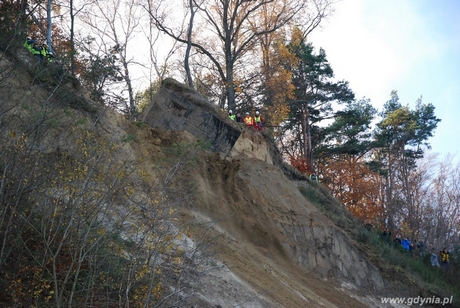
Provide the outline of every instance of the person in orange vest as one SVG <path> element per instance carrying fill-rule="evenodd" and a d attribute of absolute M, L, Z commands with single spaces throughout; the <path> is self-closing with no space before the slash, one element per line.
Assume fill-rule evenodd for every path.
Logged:
<path fill-rule="evenodd" d="M 255 129 L 261 131 L 263 126 L 264 120 L 265 119 L 261 116 L 259 111 L 256 111 L 256 116 L 254 118 L 254 125 Z"/>
<path fill-rule="evenodd" d="M 250 116 L 249 112 L 246 112 L 245 116 L 243 120 L 244 124 L 248 127 L 254 127 L 254 118 L 251 116 Z"/>

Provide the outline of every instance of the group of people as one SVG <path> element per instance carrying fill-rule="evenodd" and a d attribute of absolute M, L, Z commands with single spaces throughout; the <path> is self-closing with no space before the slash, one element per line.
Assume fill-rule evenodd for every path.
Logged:
<path fill-rule="evenodd" d="M 412 253 L 413 251 L 417 250 L 423 259 L 426 255 L 426 246 L 424 242 L 420 241 L 412 241 L 406 237 L 401 239 L 398 235 L 392 241 L 391 237 L 391 231 L 386 230 L 382 232 L 382 240 L 388 243 L 392 243 L 390 242 L 393 241 L 396 247 L 401 247 L 402 249 Z M 431 249 L 430 260 L 432 267 L 442 267 L 444 270 L 448 270 L 450 261 L 450 253 L 445 246 L 437 255 L 434 248 Z"/>
<path fill-rule="evenodd" d="M 24 47 L 25 47 L 34 55 L 39 59 L 39 62 L 43 62 L 45 59 L 49 62 L 52 62 L 52 58 L 54 57 L 53 53 L 49 51 L 49 49 L 46 43 L 40 44 L 38 44 L 36 40 L 31 38 L 32 37 L 27 37 L 26 41 L 24 43 Z"/>
<path fill-rule="evenodd" d="M 240 123 L 244 123 L 247 127 L 251 127 L 255 129 L 260 131 L 263 129 L 263 125 L 265 122 L 264 118 L 261 116 L 259 111 L 255 111 L 255 116 L 251 116 L 249 112 L 246 112 L 244 118 L 242 118 L 240 113 L 234 114 L 232 110 L 229 110 L 229 118 L 233 121 L 239 122 Z"/>

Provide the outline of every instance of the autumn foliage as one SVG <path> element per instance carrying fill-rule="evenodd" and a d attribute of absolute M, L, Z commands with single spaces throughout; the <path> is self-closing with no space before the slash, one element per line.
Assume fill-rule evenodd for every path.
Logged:
<path fill-rule="evenodd" d="M 289 155 L 289 159 L 291 166 L 292 166 L 299 171 L 303 173 L 308 175 L 314 173 L 314 171 L 309 167 L 311 166 L 310 162 L 306 158 L 298 156 Z"/>
<path fill-rule="evenodd" d="M 330 188 L 333 195 L 338 198 L 347 209 L 356 217 L 366 222 L 369 222 L 375 225 L 381 225 L 382 221 L 382 205 L 379 196 L 380 180 L 379 176 L 369 169 L 366 164 L 362 161 L 349 158 L 342 160 L 325 160 L 321 168 L 322 176 L 325 180 L 325 184 Z"/>

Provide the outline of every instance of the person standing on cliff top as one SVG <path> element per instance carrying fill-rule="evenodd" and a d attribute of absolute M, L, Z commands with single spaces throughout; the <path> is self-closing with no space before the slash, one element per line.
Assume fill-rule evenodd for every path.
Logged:
<path fill-rule="evenodd" d="M 243 120 L 244 124 L 248 127 L 254 127 L 254 118 L 248 113 L 250 112 L 246 112 L 245 117 Z"/>
<path fill-rule="evenodd" d="M 254 118 L 254 125 L 255 129 L 261 131 L 263 126 L 264 120 L 265 119 L 261 116 L 259 111 L 256 111 L 256 114 Z"/>
<path fill-rule="evenodd" d="M 236 122 L 238 123 L 242 123 L 243 121 L 241 117 L 241 114 L 238 112 L 236 115 Z"/>
<path fill-rule="evenodd" d="M 236 119 L 236 115 L 232 113 L 234 112 L 231 110 L 229 110 L 229 116 L 228 117 L 233 121 L 237 120 Z"/>

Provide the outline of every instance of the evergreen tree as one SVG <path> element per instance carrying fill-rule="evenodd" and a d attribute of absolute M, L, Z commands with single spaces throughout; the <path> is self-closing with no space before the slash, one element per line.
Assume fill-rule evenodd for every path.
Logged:
<path fill-rule="evenodd" d="M 385 222 L 390 229 L 395 229 L 401 225 L 406 207 L 410 207 L 413 201 L 410 189 L 409 180 L 411 173 L 415 172 L 417 167 L 417 159 L 422 158 L 424 153 L 422 146 L 429 147 L 428 138 L 432 136 L 435 128 L 440 120 L 434 116 L 434 106 L 431 104 L 423 104 L 419 98 L 415 110 L 410 110 L 408 106 L 403 106 L 400 102 L 396 91 L 392 91 L 391 98 L 384 106 L 383 112 L 381 113 L 382 119 L 378 124 L 375 132 L 376 148 L 374 160 L 374 165 L 384 179 L 384 190 L 382 193 L 384 200 L 383 204 L 386 217 Z"/>
<path fill-rule="evenodd" d="M 354 100 L 354 95 L 348 86 L 348 82 L 344 81 L 334 81 L 334 73 L 328 61 L 324 50 L 320 48 L 319 53 L 315 54 L 313 44 L 307 43 L 298 29 L 294 29 L 291 42 L 288 46 L 291 53 L 295 55 L 298 61 L 287 63 L 292 71 L 292 82 L 295 88 L 294 95 L 294 99 L 288 101 L 288 107 L 290 111 L 289 117 L 283 126 L 284 137 L 290 141 L 287 145 L 285 142 L 285 150 L 291 156 L 298 156 L 307 161 L 312 171 L 312 148 L 319 142 L 321 130 L 319 124 L 324 121 L 334 117 L 333 107 L 333 103 L 342 103 Z"/>
<path fill-rule="evenodd" d="M 377 110 L 371 104 L 369 99 L 360 99 L 362 100 L 348 102 L 346 108 L 335 113 L 335 121 L 324 130 L 324 142 L 315 149 L 316 156 L 321 157 L 331 156 L 339 154 L 345 154 L 361 156 L 370 151 L 375 143 L 371 140 L 372 136 L 371 125 Z"/>

